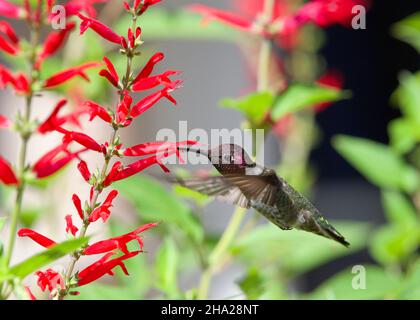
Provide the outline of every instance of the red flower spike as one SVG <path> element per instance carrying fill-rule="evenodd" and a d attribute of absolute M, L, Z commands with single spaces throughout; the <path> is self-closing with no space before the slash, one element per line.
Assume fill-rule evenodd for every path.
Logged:
<path fill-rule="evenodd" d="M 24 286 L 26 292 L 30 300 L 37 300 L 37 299 L 33 294 L 29 286 Z"/>
<path fill-rule="evenodd" d="M 58 51 L 65 41 L 69 34 L 75 27 L 75 22 L 70 22 L 64 29 L 57 32 L 52 32 L 49 34 L 44 42 L 44 45 L 36 63 L 38 69 L 43 60 L 44 60 L 48 57 L 54 54 Z"/>
<path fill-rule="evenodd" d="M 119 86 L 119 77 L 116 71 L 114 66 L 110 60 L 106 57 L 104 57 L 103 60 L 104 61 L 106 65 L 108 70 L 102 69 L 98 74 L 104 77 L 114 86 L 118 88 Z"/>
<path fill-rule="evenodd" d="M 0 129 L 4 129 L 10 127 L 11 123 L 11 121 L 6 117 L 2 115 L 0 115 Z"/>
<path fill-rule="evenodd" d="M 84 71 L 89 68 L 98 67 L 100 64 L 96 62 L 89 62 L 79 66 L 75 67 L 64 70 L 54 75 L 47 79 L 44 83 L 44 88 L 51 88 L 59 85 L 77 76 L 79 76 L 86 80 L 86 81 L 90 81 L 88 77 Z"/>
<path fill-rule="evenodd" d="M 46 272 L 38 271 L 34 274 L 39 277 L 37 283 L 43 292 L 47 289 L 51 291 L 58 287 L 58 286 L 63 289 L 65 288 L 65 283 L 63 279 L 59 273 L 50 268 L 45 271 Z"/>
<path fill-rule="evenodd" d="M 80 32 L 81 36 L 88 28 L 90 28 L 102 37 L 107 40 L 114 43 L 119 44 L 121 43 L 121 36 L 120 36 L 107 26 L 103 24 L 99 21 L 92 18 L 87 17 L 79 13 L 75 14 L 82 20 L 82 22 L 80 26 Z"/>
<path fill-rule="evenodd" d="M 66 131 L 64 136 L 63 139 L 63 144 L 67 144 L 74 141 L 88 149 L 94 151 L 99 152 L 101 153 L 103 149 L 102 149 L 101 145 L 97 143 L 94 139 L 84 133 L 72 131 Z"/>
<path fill-rule="evenodd" d="M 71 215 L 67 215 L 65 216 L 66 226 L 66 232 L 69 233 L 69 232 L 74 236 L 76 236 L 77 231 L 78 233 L 78 229 L 77 227 L 73 225 L 72 217 Z"/>
<path fill-rule="evenodd" d="M 154 5 L 162 1 L 160 0 L 144 0 L 143 3 L 143 5 L 141 9 L 138 14 L 140 15 L 144 13 L 149 7 L 150 6 Z"/>
<path fill-rule="evenodd" d="M 82 207 L 80 198 L 75 194 L 73 194 L 72 199 L 72 201 L 77 211 L 79 216 L 82 221 L 84 220 L 84 213 Z"/>
<path fill-rule="evenodd" d="M 135 251 L 128 254 L 109 260 L 114 253 L 109 253 L 104 256 L 99 260 L 86 268 L 79 272 L 78 277 L 78 286 L 82 286 L 92 282 L 98 279 L 107 274 L 113 275 L 112 269 L 116 267 L 116 266 L 120 266 L 124 273 L 128 276 L 128 273 L 123 262 L 125 260 L 133 257 L 139 254 L 141 251 Z"/>
<path fill-rule="evenodd" d="M 48 132 L 55 131 L 60 125 L 57 120 L 57 116 L 60 110 L 67 104 L 67 100 L 65 99 L 61 99 L 57 104 L 47 119 L 38 127 L 38 131 L 39 133 L 44 134 Z"/>
<path fill-rule="evenodd" d="M 91 177 L 91 174 L 89 170 L 86 162 L 82 160 L 82 161 L 79 162 L 78 166 L 77 166 L 79 171 L 86 182 L 89 182 Z"/>
<path fill-rule="evenodd" d="M 93 210 L 93 211 L 89 217 L 89 221 L 91 222 L 95 222 L 96 221 L 100 218 L 102 218 L 103 222 L 106 222 L 110 214 L 110 210 L 109 209 L 113 206 L 112 202 L 118 194 L 118 190 L 112 190 L 108 195 L 106 199 L 103 204 Z"/>
<path fill-rule="evenodd" d="M 25 17 L 26 15 L 25 10 L 5 0 L 0 0 L 0 16 L 7 17 L 7 18 L 20 19 Z"/>
<path fill-rule="evenodd" d="M 133 85 L 141 79 L 148 78 L 153 71 L 154 67 L 156 64 L 164 59 L 164 54 L 160 52 L 154 54 L 149 60 L 137 76 L 133 81 Z"/>
<path fill-rule="evenodd" d="M 243 31 L 250 31 L 253 27 L 253 23 L 244 18 L 233 13 L 217 9 L 203 5 L 196 4 L 188 6 L 189 10 L 203 15 L 204 22 L 207 22 L 211 20 L 216 20 L 226 24 Z"/>
<path fill-rule="evenodd" d="M 89 109 L 90 119 L 88 120 L 93 121 L 95 117 L 99 117 L 100 118 L 104 121 L 108 123 L 110 123 L 112 122 L 112 118 L 111 116 L 106 109 L 99 105 L 91 101 L 86 101 L 85 104 Z"/>
<path fill-rule="evenodd" d="M 46 248 L 49 248 L 57 244 L 56 243 L 56 242 L 30 229 L 23 228 L 25 229 L 20 229 L 18 232 L 18 236 L 21 237 L 28 237 L 33 240 L 33 241 Z"/>
<path fill-rule="evenodd" d="M 132 90 L 135 91 L 141 91 L 148 90 L 155 87 L 159 85 L 163 85 L 171 89 L 174 89 L 175 83 L 170 81 L 169 76 L 175 75 L 180 73 L 179 71 L 169 70 L 162 74 L 156 75 L 151 77 L 145 78 L 139 80 L 132 86 Z"/>
<path fill-rule="evenodd" d="M 154 93 L 153 93 L 139 101 L 136 105 L 134 105 L 130 113 L 131 117 L 135 118 L 137 117 L 146 111 L 157 103 L 160 99 L 164 97 L 166 98 L 174 104 L 178 103 L 176 101 L 169 93 L 173 91 L 179 87 L 180 81 L 176 81 L 174 84 L 174 89 L 168 88 L 168 87 Z"/>
<path fill-rule="evenodd" d="M 0 182 L 1 182 L 6 185 L 15 185 L 19 184 L 19 181 L 14 172 L 11 166 L 4 158 L 0 156 Z"/>
<path fill-rule="evenodd" d="M 139 245 L 141 251 L 143 248 L 143 244 L 142 240 L 139 235 L 141 233 L 145 231 L 158 225 L 158 223 L 149 223 L 138 228 L 133 231 L 123 235 L 105 240 L 97 242 L 84 249 L 83 254 L 86 255 L 90 255 L 106 253 L 117 249 L 121 250 L 125 254 L 129 254 L 128 247 L 127 249 L 127 244 L 133 240 L 137 241 Z"/>
<path fill-rule="evenodd" d="M 19 39 L 14 30 L 8 22 L 4 21 L 0 21 L 0 32 L 4 33 L 11 41 L 15 45 L 19 43 Z"/>

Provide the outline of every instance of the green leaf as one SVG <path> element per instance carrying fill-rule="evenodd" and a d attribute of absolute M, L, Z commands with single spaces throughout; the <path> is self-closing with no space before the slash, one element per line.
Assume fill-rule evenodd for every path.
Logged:
<path fill-rule="evenodd" d="M 179 294 L 177 282 L 178 258 L 178 252 L 173 240 L 170 238 L 166 238 L 161 246 L 158 251 L 156 257 L 156 262 L 157 282 L 157 287 L 163 291 L 167 294 L 169 298 L 174 298 Z"/>
<path fill-rule="evenodd" d="M 417 213 L 411 202 L 401 193 L 397 191 L 385 190 L 387 191 L 382 191 L 382 203 L 387 217 L 390 222 L 404 226 L 413 226 L 418 225 L 419 221 L 417 217 Z"/>
<path fill-rule="evenodd" d="M 210 197 L 206 195 L 188 188 L 184 187 L 180 185 L 175 185 L 174 187 L 174 191 L 177 196 L 193 200 L 196 204 L 200 206 L 204 206 L 206 204 L 210 201 Z"/>
<path fill-rule="evenodd" d="M 399 88 L 395 92 L 392 97 L 393 102 L 400 106 L 403 115 L 418 125 L 420 124 L 420 72 L 413 74 L 407 71 L 403 71 L 399 76 L 400 84 Z"/>
<path fill-rule="evenodd" d="M 260 273 L 260 271 L 256 268 L 251 268 L 247 273 L 247 275 L 242 279 L 238 283 L 241 289 L 249 300 L 256 300 L 260 298 L 264 292 L 264 280 Z"/>
<path fill-rule="evenodd" d="M 87 244 L 89 238 L 82 238 L 80 239 L 76 239 L 63 242 L 41 252 L 14 266 L 9 270 L 9 274 L 13 276 L 18 278 L 23 279 L 30 274 L 41 268 L 78 249 Z"/>
<path fill-rule="evenodd" d="M 23 210 L 22 209 L 21 215 L 20 213 L 19 219 L 22 224 L 25 228 L 31 228 L 33 225 L 35 223 L 45 210 L 45 208 L 27 208 Z"/>
<path fill-rule="evenodd" d="M 393 149 L 397 152 L 402 154 L 406 153 L 411 150 L 415 146 L 417 141 L 420 141 L 420 126 L 410 119 L 404 118 L 400 118 L 391 121 L 388 126 L 388 130 L 390 138 L 390 143 Z"/>
<path fill-rule="evenodd" d="M 380 263 L 384 265 L 403 263 L 405 263 L 410 256 L 417 250 L 420 242 L 420 230 L 418 225 L 408 225 L 404 226 L 398 225 L 386 225 L 377 230 L 370 242 L 370 250 L 372 257 Z"/>
<path fill-rule="evenodd" d="M 420 300 L 420 260 L 417 260 L 411 267 L 408 273 L 408 276 L 404 279 L 402 287 L 399 292 L 397 297 L 399 298 L 397 299 L 408 300 Z"/>
<path fill-rule="evenodd" d="M 337 101 L 351 96 L 349 92 L 323 86 L 312 86 L 300 84 L 294 84 L 289 87 L 277 100 L 273 108 L 272 115 L 273 120 L 278 120 L 287 114 L 296 112 L 306 108 L 312 107 L 320 103 L 331 102 Z"/>
<path fill-rule="evenodd" d="M 192 238 L 196 241 L 201 241 L 204 235 L 202 227 L 197 220 L 188 207 L 175 196 L 169 192 L 161 185 L 153 179 L 143 176 L 137 176 L 114 184 L 118 190 L 133 204 L 141 218 L 152 222 L 161 221 L 168 225 L 174 224 Z"/>
<path fill-rule="evenodd" d="M 283 231 L 271 223 L 260 226 L 256 228 L 250 233 L 236 241 L 233 246 L 232 253 L 237 256 L 251 266 L 262 267 L 272 264 L 276 264 L 288 272 L 294 275 L 301 274 L 326 263 L 339 257 L 350 254 L 364 247 L 366 243 L 369 230 L 368 224 L 351 222 L 338 222 L 333 224 L 346 238 L 351 244 L 348 249 L 332 240 L 310 233 L 297 230 Z"/>
<path fill-rule="evenodd" d="M 249 121 L 254 124 L 259 124 L 263 121 L 266 114 L 272 106 L 274 101 L 274 96 L 269 92 L 257 92 L 241 98 L 237 99 L 224 99 L 221 103 L 222 106 L 228 108 L 232 108 L 242 112 Z"/>
<path fill-rule="evenodd" d="M 371 141 L 366 139 L 340 135 L 333 138 L 333 147 L 351 164 L 372 183 L 383 188 L 392 188 L 401 189 L 412 193 L 417 187 L 419 182 L 418 180 L 419 176 L 415 169 L 404 162 L 402 158 L 386 145 Z"/>
<path fill-rule="evenodd" d="M 320 299 L 340 300 L 344 299 L 353 300 L 382 299 L 393 296 L 393 295 L 399 284 L 399 279 L 396 275 L 386 272 L 382 269 L 376 266 L 358 266 L 359 268 L 354 267 L 346 270 L 334 276 L 325 282 L 307 297 L 313 299 Z M 359 286 L 364 282 L 358 280 L 363 278 L 363 271 L 365 276 L 365 286 Z"/>
<path fill-rule="evenodd" d="M 391 31 L 393 36 L 413 46 L 416 50 L 420 52 L 420 13 L 416 13 L 409 16 L 393 25 Z"/>

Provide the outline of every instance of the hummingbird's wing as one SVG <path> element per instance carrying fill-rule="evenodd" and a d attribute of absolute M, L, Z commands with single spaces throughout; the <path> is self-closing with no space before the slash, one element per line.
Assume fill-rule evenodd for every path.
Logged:
<path fill-rule="evenodd" d="M 249 201 L 254 200 L 252 201 L 262 203 L 268 206 L 274 206 L 276 205 L 278 190 L 279 192 L 280 182 L 274 170 L 264 168 L 260 174 L 256 175 L 251 175 L 247 174 L 243 175 L 235 174 L 229 174 L 225 175 L 226 180 L 227 180 L 233 185 L 237 187 L 245 196 Z"/>
<path fill-rule="evenodd" d="M 216 196 L 220 200 L 236 205 L 246 208 L 250 208 L 250 203 L 246 196 L 243 194 L 239 188 L 232 184 L 223 176 L 194 177 L 186 178 L 182 178 L 175 176 L 166 177 L 166 180 L 173 183 L 177 183 L 182 186 L 201 193 L 211 196 Z"/>

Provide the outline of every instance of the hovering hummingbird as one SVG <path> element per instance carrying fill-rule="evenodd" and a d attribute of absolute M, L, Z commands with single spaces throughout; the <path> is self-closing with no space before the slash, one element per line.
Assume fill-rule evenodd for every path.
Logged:
<path fill-rule="evenodd" d="M 183 186 L 204 194 L 216 197 L 227 202 L 246 208 L 253 208 L 283 230 L 289 230 L 294 228 L 317 234 L 336 241 L 347 247 L 350 245 L 340 233 L 335 229 L 307 199 L 292 187 L 282 178 L 277 175 L 274 170 L 263 167 L 253 162 L 243 148 L 234 144 L 223 144 L 211 150 L 195 150 L 188 147 L 179 147 L 179 150 L 193 152 L 206 156 L 222 176 L 194 177 L 185 179 L 177 177 L 170 178 L 171 182 L 178 183 Z"/>

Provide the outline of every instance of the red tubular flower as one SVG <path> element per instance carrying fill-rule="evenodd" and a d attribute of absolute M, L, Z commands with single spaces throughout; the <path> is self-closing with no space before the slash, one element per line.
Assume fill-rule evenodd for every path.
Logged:
<path fill-rule="evenodd" d="M 15 55 L 19 53 L 19 49 L 17 46 L 0 36 L 0 49 L 12 55 Z"/>
<path fill-rule="evenodd" d="M 62 144 L 57 147 L 53 149 L 40 158 L 33 166 L 32 170 L 38 178 L 44 178 L 52 175 L 67 165 L 71 161 L 79 156 L 80 153 L 86 150 L 81 150 L 77 152 L 72 153 L 67 150 L 68 144 Z"/>
<path fill-rule="evenodd" d="M 28 80 L 27 80 L 26 76 L 20 73 L 16 75 L 13 75 L 8 69 L 1 65 L 0 66 L 0 88 L 4 88 L 9 84 L 15 89 L 16 93 L 21 94 L 27 93 L 30 91 L 29 84 Z"/>
<path fill-rule="evenodd" d="M 88 167 L 86 162 L 82 160 L 82 161 L 79 162 L 78 166 L 77 166 L 79 171 L 86 182 L 89 182 L 91 177 L 91 174 Z"/>
<path fill-rule="evenodd" d="M 362 5 L 366 7 L 370 4 L 370 0 L 312 0 L 301 7 L 295 15 L 295 19 L 301 23 L 313 22 L 314 23 L 321 27 L 327 27 L 336 24 L 340 24 L 345 26 L 349 26 L 354 15 L 352 11 L 353 7 L 357 5 Z"/>
<path fill-rule="evenodd" d="M 5 21 L 0 21 L 0 32 L 4 33 L 10 40 L 15 45 L 19 43 L 19 39 L 17 35 L 11 25 Z"/>
<path fill-rule="evenodd" d="M 96 15 L 96 11 L 94 7 L 95 2 L 96 3 L 103 3 L 109 1 L 107 0 L 73 0 L 65 4 L 65 9 L 66 16 L 71 16 L 75 15 L 81 11 L 83 11 L 87 13 L 89 17 L 95 17 Z"/>
<path fill-rule="evenodd" d="M 144 0 L 143 3 L 143 5 L 141 9 L 138 14 L 140 15 L 144 13 L 149 7 L 158 3 L 162 1 L 163 0 Z M 140 2 L 140 1 L 136 0 L 134 5 L 135 9 L 136 7 L 137 9 Z M 137 6 L 136 4 L 137 2 Z"/>
<path fill-rule="evenodd" d="M 49 116 L 38 128 L 38 132 L 42 134 L 53 131 L 57 130 L 57 128 L 62 124 L 57 122 L 57 116 L 60 110 L 66 105 L 67 101 L 66 99 L 61 99 L 57 104 Z"/>
<path fill-rule="evenodd" d="M 12 169 L 10 164 L 2 157 L 0 155 L 0 180 L 3 184 L 8 185 L 15 185 L 19 184 L 19 181 Z"/>
<path fill-rule="evenodd" d="M 89 62 L 79 66 L 70 68 L 62 71 L 54 75 L 47 79 L 44 83 L 44 88 L 51 88 L 59 85 L 77 76 L 81 76 L 83 78 L 87 81 L 91 81 L 90 80 L 84 71 L 84 70 L 95 67 L 99 66 L 100 64 L 96 62 Z"/>
<path fill-rule="evenodd" d="M 99 21 L 92 18 L 87 17 L 79 13 L 75 14 L 82 20 L 82 22 L 80 26 L 80 32 L 81 36 L 88 28 L 90 28 L 102 37 L 107 40 L 114 43 L 119 44 L 121 43 L 121 38 L 122 37 L 117 34 L 111 29 Z"/>
<path fill-rule="evenodd" d="M 20 229 L 18 232 L 18 236 L 21 237 L 28 237 L 33 240 L 33 241 L 46 248 L 49 248 L 57 244 L 56 243 L 56 242 L 30 229 L 23 228 L 25 229 Z"/>
<path fill-rule="evenodd" d="M 78 233 L 78 228 L 73 224 L 72 217 L 71 215 L 67 215 L 65 216 L 66 226 L 66 232 L 69 233 L 69 232 L 74 236 L 76 236 L 77 231 Z"/>
<path fill-rule="evenodd" d="M 38 271 L 34 274 L 39 277 L 37 283 L 43 292 L 47 289 L 51 291 L 59 286 L 61 289 L 65 288 L 65 283 L 63 279 L 60 274 L 50 268 L 45 271 L 46 272 Z"/>
<path fill-rule="evenodd" d="M 147 96 L 141 100 L 135 105 L 133 107 L 130 114 L 134 119 L 146 111 L 157 103 L 160 99 L 164 97 L 166 98 L 174 104 L 176 105 L 177 103 L 175 99 L 170 95 L 170 92 L 174 91 L 176 89 L 180 87 L 181 81 L 175 81 L 174 84 L 173 89 L 167 87 L 163 89 L 151 94 Z"/>
<path fill-rule="evenodd" d="M 118 88 L 119 86 L 119 77 L 116 71 L 114 66 L 110 60 L 106 57 L 104 57 L 103 60 L 104 61 L 106 65 L 108 70 L 106 70 L 104 69 L 99 72 L 99 75 L 105 77 L 113 86 Z"/>
<path fill-rule="evenodd" d="M 72 131 L 65 131 L 64 129 L 65 134 L 63 138 L 63 144 L 67 144 L 73 141 L 76 142 L 81 145 L 90 150 L 98 152 L 102 152 L 103 149 L 102 149 L 101 145 L 97 143 L 94 139 L 84 133 Z"/>
<path fill-rule="evenodd" d="M 159 85 L 163 85 L 169 88 L 173 88 L 174 84 L 175 83 L 170 80 L 169 76 L 175 75 L 181 73 L 178 71 L 170 70 L 161 74 L 150 77 L 144 78 L 139 80 L 132 86 L 132 90 L 135 91 L 142 91 L 151 89 Z"/>
<path fill-rule="evenodd" d="M 233 13 L 213 8 L 203 5 L 196 4 L 188 6 L 188 10 L 202 14 L 205 22 L 212 20 L 217 20 L 233 27 L 244 31 L 248 31 L 252 30 L 253 25 L 252 21 L 249 21 L 246 19 Z"/>
<path fill-rule="evenodd" d="M 343 86 L 344 81 L 343 76 L 339 71 L 335 70 L 330 70 L 319 78 L 317 82 L 317 84 L 325 87 L 340 90 Z M 321 103 L 313 107 L 316 112 L 321 112 L 333 104 L 333 103 L 329 102 L 325 102 L 327 103 Z"/>
<path fill-rule="evenodd" d="M 149 223 L 138 228 L 126 234 L 120 236 L 97 242 L 84 249 L 83 254 L 88 255 L 100 254 L 109 252 L 117 249 L 121 250 L 125 254 L 129 254 L 128 247 L 127 249 L 127 244 L 133 240 L 137 241 L 139 245 L 141 251 L 143 248 L 143 244 L 142 240 L 139 235 L 141 233 L 145 231 L 158 225 L 158 223 Z"/>
<path fill-rule="evenodd" d="M 106 274 L 113 275 L 112 269 L 116 267 L 116 266 L 120 266 L 124 273 L 128 276 L 128 272 L 123 262 L 125 260 L 133 257 L 139 254 L 142 251 L 134 251 L 119 257 L 109 260 L 113 255 L 115 253 L 109 253 L 104 256 L 96 262 L 84 269 L 78 273 L 78 286 L 82 286 L 92 282 L 100 278 Z"/>
<path fill-rule="evenodd" d="M 13 4 L 5 0 L 0 0 L 0 16 L 7 17 L 7 18 L 20 19 L 25 17 L 26 13 L 24 9 Z"/>
<path fill-rule="evenodd" d="M 119 162 L 115 162 L 110 171 L 105 179 L 103 183 L 104 187 L 106 187 L 110 185 L 115 179 L 120 172 L 122 171 L 123 167 L 122 163 L 118 161 Z"/>
<path fill-rule="evenodd" d="M 118 172 L 118 173 L 111 182 L 122 180 L 134 175 L 144 170 L 152 165 L 157 164 L 166 172 L 170 172 L 161 162 L 162 159 L 178 152 L 174 150 L 170 150 L 169 152 L 159 155 L 152 156 L 144 159 L 139 160 L 129 165 Z"/>
<path fill-rule="evenodd" d="M 118 190 L 112 190 L 108 195 L 106 199 L 103 204 L 93 210 L 93 211 L 89 217 L 89 221 L 91 222 L 95 222 L 96 221 L 100 218 L 102 218 L 103 222 L 106 222 L 110 214 L 110 209 L 113 205 L 112 206 L 112 201 L 116 198 L 118 194 Z"/>
<path fill-rule="evenodd" d="M 84 220 L 84 213 L 82 207 L 80 198 L 75 194 L 73 194 L 72 199 L 72 201 L 76 209 L 81 220 Z"/>
<path fill-rule="evenodd" d="M 100 118 L 104 121 L 108 123 L 110 123 L 112 122 L 112 118 L 111 116 L 105 108 L 91 101 L 87 101 L 86 103 L 85 101 L 85 106 L 87 106 L 89 110 L 88 111 L 90 118 L 89 120 L 92 121 L 95 117 L 99 117 Z"/>
<path fill-rule="evenodd" d="M 0 115 L 0 129 L 2 129 L 10 127 L 11 123 L 11 121 L 6 117 L 2 115 Z"/>
<path fill-rule="evenodd" d="M 70 32 L 75 28 L 75 22 L 70 22 L 64 29 L 57 32 L 51 32 L 47 37 L 45 41 L 41 52 L 40 53 L 36 64 L 38 69 L 43 60 L 44 60 L 48 57 L 54 54 L 58 51 L 65 41 Z"/>
<path fill-rule="evenodd" d="M 197 141 L 189 141 L 175 142 L 148 142 L 133 146 L 124 150 L 122 155 L 133 157 L 137 157 L 164 152 L 167 153 L 171 150 L 176 151 L 179 146 L 184 145 L 193 145 L 197 144 Z"/>
<path fill-rule="evenodd" d="M 123 124 L 121 125 L 127 126 L 131 123 L 132 119 L 127 119 L 129 115 L 131 110 L 132 98 L 129 94 L 125 94 L 123 100 L 118 103 L 117 108 L 117 118 L 116 120 L 118 124 Z"/>
<path fill-rule="evenodd" d="M 156 64 L 164 59 L 164 54 L 160 52 L 158 52 L 152 56 L 146 64 L 133 81 L 133 85 L 134 85 L 140 80 L 149 77 L 153 71 L 154 68 Z"/>

